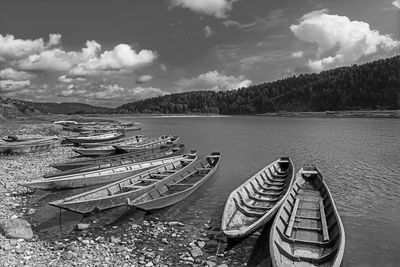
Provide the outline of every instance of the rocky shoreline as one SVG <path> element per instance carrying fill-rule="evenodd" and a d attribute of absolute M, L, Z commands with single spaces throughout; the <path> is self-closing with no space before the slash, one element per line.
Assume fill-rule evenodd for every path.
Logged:
<path fill-rule="evenodd" d="M 249 251 L 245 251 L 241 248 L 226 250 L 227 243 L 219 228 L 219 222 L 213 222 L 205 217 L 201 227 L 177 221 L 162 219 L 155 215 L 145 215 L 138 212 L 123 210 L 121 219 L 108 221 L 108 213 L 79 217 L 70 230 L 60 236 L 53 234 L 53 238 L 42 238 L 36 221 L 40 215 L 41 204 L 36 200 L 41 199 L 47 203 L 47 193 L 41 194 L 19 186 L 18 183 L 31 180 L 51 171 L 49 164 L 64 161 L 74 155 L 70 147 L 59 147 L 50 151 L 31 154 L 0 156 L 0 163 L 0 221 L 21 218 L 29 222 L 33 229 L 33 237 L 12 239 L 0 234 L 0 256 L 4 266 L 160 266 L 246 266 Z M 8 133 L 29 135 L 40 134 L 45 135 L 66 134 L 44 123 L 29 124 L 25 123 L 8 123 L 0 126 L 0 134 L 4 135 Z"/>

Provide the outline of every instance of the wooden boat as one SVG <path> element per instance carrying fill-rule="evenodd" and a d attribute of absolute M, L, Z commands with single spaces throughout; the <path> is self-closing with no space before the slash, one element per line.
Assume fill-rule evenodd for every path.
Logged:
<path fill-rule="evenodd" d="M 124 136 L 124 133 L 122 132 L 111 132 L 113 133 L 109 133 L 98 135 L 86 136 L 66 137 L 64 138 L 67 140 L 75 144 L 86 143 L 96 143 L 110 141 L 118 139 Z"/>
<path fill-rule="evenodd" d="M 320 171 L 316 167 L 306 166 L 298 172 L 298 173 L 288 196 L 283 203 L 277 214 L 271 229 L 270 238 L 270 253 L 273 266 L 340 266 L 344 252 L 345 240 L 344 228 L 331 194 L 326 184 Z"/>
<path fill-rule="evenodd" d="M 10 135 L 2 137 L 2 140 L 8 142 L 19 142 L 34 141 L 45 138 L 43 137 L 23 137 L 11 135 Z"/>
<path fill-rule="evenodd" d="M 135 125 L 129 126 L 116 126 L 110 127 L 98 128 L 92 130 L 95 132 L 113 131 L 134 131 L 141 130 L 142 126 L 139 124 Z"/>
<path fill-rule="evenodd" d="M 181 145 L 169 148 L 169 147 L 161 152 L 160 153 L 152 154 L 141 156 L 130 155 L 128 158 L 128 156 L 116 158 L 113 160 L 98 160 L 96 164 L 88 165 L 63 171 L 56 173 L 46 174 L 42 177 L 49 178 L 53 177 L 85 172 L 96 170 L 99 170 L 107 168 L 120 166 L 135 163 L 154 160 L 160 158 L 170 157 L 177 156 L 182 154 L 184 149 L 184 145 L 182 143 Z"/>
<path fill-rule="evenodd" d="M 106 183 L 110 183 L 131 176 L 147 169 L 155 167 L 160 165 L 182 160 L 183 156 L 179 154 L 178 156 L 159 159 L 143 162 L 136 162 L 129 164 L 97 170 L 87 172 L 72 174 L 50 178 L 42 178 L 21 184 L 22 186 L 39 189 L 48 190 L 76 188 Z"/>
<path fill-rule="evenodd" d="M 191 153 L 177 160 L 171 162 L 167 164 L 156 167 L 138 174 L 93 190 L 77 195 L 49 203 L 51 205 L 65 209 L 81 213 L 88 213 L 97 210 L 102 210 L 129 204 L 130 199 L 134 199 L 152 189 L 164 180 L 171 176 L 186 170 L 188 168 L 195 162 L 197 158 L 196 153 Z"/>
<path fill-rule="evenodd" d="M 122 151 L 116 149 L 113 145 L 130 146 L 138 144 L 141 144 L 139 143 L 145 139 L 137 138 L 131 138 L 131 139 L 123 141 L 120 139 L 112 141 L 110 142 L 116 142 L 113 144 L 90 148 L 81 148 L 73 149 L 73 151 L 81 155 L 88 157 L 104 156 L 108 156 L 113 155 L 118 153 L 122 153 Z M 116 141 L 121 141 L 119 142 Z"/>
<path fill-rule="evenodd" d="M 170 136 L 167 138 L 162 139 L 164 140 L 160 140 L 153 142 L 146 142 L 146 141 L 139 143 L 135 145 L 114 145 L 117 151 L 124 153 L 139 151 L 144 149 L 160 147 L 160 146 L 171 145 L 176 144 L 179 140 L 179 136 Z"/>
<path fill-rule="evenodd" d="M 130 199 L 129 205 L 148 211 L 151 210 L 159 209 L 176 204 L 191 194 L 203 184 L 207 180 L 211 177 L 218 168 L 221 157 L 221 152 L 212 152 L 211 154 L 198 161 L 188 168 L 165 179 L 157 185 L 151 190 L 135 199 Z"/>
<path fill-rule="evenodd" d="M 132 144 L 139 143 L 147 139 L 142 135 L 136 135 L 134 136 L 122 138 L 115 140 L 106 142 L 96 143 L 82 143 L 79 145 L 85 148 L 91 148 L 96 147 L 105 146 L 123 143 L 126 142 L 132 142 Z"/>
<path fill-rule="evenodd" d="M 33 140 L 17 142 L 5 142 L 0 144 L 0 154 L 12 154 L 27 153 L 31 153 L 45 151 L 49 150 L 57 146 L 61 143 L 61 139 L 57 138 L 40 138 L 42 139 L 37 139 Z"/>
<path fill-rule="evenodd" d="M 51 122 L 54 124 L 58 124 L 64 126 L 75 125 L 79 124 L 75 121 L 69 121 L 65 120 L 61 120 L 59 121 L 55 121 Z"/>
<path fill-rule="evenodd" d="M 167 157 L 175 154 L 170 152 L 176 152 L 177 145 L 172 146 L 163 146 L 156 148 L 152 148 L 135 152 L 128 153 L 105 157 L 101 157 L 97 158 L 66 162 L 53 164 L 49 165 L 52 167 L 63 171 L 78 168 L 85 166 L 100 164 L 104 164 L 108 163 L 117 162 L 121 160 L 130 159 L 136 159 L 140 162 L 141 161 L 147 161 L 143 158 L 148 158 L 155 159 Z M 179 144 L 179 149 L 183 152 L 184 144 Z"/>
<path fill-rule="evenodd" d="M 294 169 L 293 164 L 289 157 L 283 157 L 268 165 L 262 169 L 233 191 L 229 196 L 226 203 L 223 214 L 221 228 L 224 234 L 230 238 L 238 238 L 246 236 L 257 230 L 270 220 L 275 214 L 289 192 L 288 190 L 293 182 L 294 174 Z"/>

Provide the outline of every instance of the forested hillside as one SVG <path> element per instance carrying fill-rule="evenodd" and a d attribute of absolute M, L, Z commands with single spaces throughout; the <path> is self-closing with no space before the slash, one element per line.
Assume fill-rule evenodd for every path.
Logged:
<path fill-rule="evenodd" d="M 3 99 L 0 96 L 0 113 L 8 114 L 6 116 L 10 117 L 14 117 L 18 115 L 50 114 L 81 114 L 90 113 L 88 114 L 97 113 L 113 113 L 114 109 L 103 107 L 94 106 L 86 104 L 80 103 L 72 103 L 66 102 L 62 103 L 40 102 L 32 102 L 9 98 Z"/>
<path fill-rule="evenodd" d="M 118 112 L 153 113 L 209 113 L 232 114 L 249 114 L 284 111 L 325 111 L 371 109 L 400 109 L 400 55 L 394 57 L 360 65 L 354 65 L 350 67 L 343 67 L 322 72 L 318 74 L 304 74 L 273 82 L 265 83 L 236 90 L 215 92 L 211 91 L 197 91 L 163 96 L 126 104 L 119 107 Z"/>

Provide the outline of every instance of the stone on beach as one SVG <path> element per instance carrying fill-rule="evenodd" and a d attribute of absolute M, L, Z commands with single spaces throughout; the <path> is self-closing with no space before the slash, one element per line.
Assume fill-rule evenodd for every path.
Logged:
<path fill-rule="evenodd" d="M 29 222 L 24 219 L 19 218 L 15 218 L 13 219 L 9 219 L 0 221 L 0 228 L 3 232 L 6 237 L 16 239 L 22 238 L 26 240 L 31 240 L 33 237 L 33 232 L 29 223 Z"/>
<path fill-rule="evenodd" d="M 190 253 L 192 256 L 194 258 L 202 256 L 203 254 L 202 250 L 198 247 L 193 247 L 190 251 Z"/>
<path fill-rule="evenodd" d="M 77 226 L 78 229 L 80 230 L 84 230 L 89 228 L 89 224 L 79 223 Z"/>
<path fill-rule="evenodd" d="M 184 224 L 180 222 L 176 221 L 171 221 L 173 222 L 169 222 L 168 225 L 172 227 L 173 226 L 184 226 Z"/>

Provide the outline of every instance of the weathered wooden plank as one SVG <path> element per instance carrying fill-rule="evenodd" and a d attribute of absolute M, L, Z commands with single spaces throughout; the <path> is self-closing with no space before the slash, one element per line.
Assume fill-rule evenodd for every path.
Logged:
<path fill-rule="evenodd" d="M 294 206 L 292 212 L 289 222 L 289 224 L 286 230 L 285 234 L 289 237 L 291 236 L 292 231 L 295 221 L 296 215 L 300 200 L 297 198 Z"/>
<path fill-rule="evenodd" d="M 325 213 L 324 206 L 322 198 L 319 203 L 320 212 L 322 228 L 323 232 L 323 239 L 324 241 L 328 241 L 329 239 L 329 234 L 327 224 Z"/>

